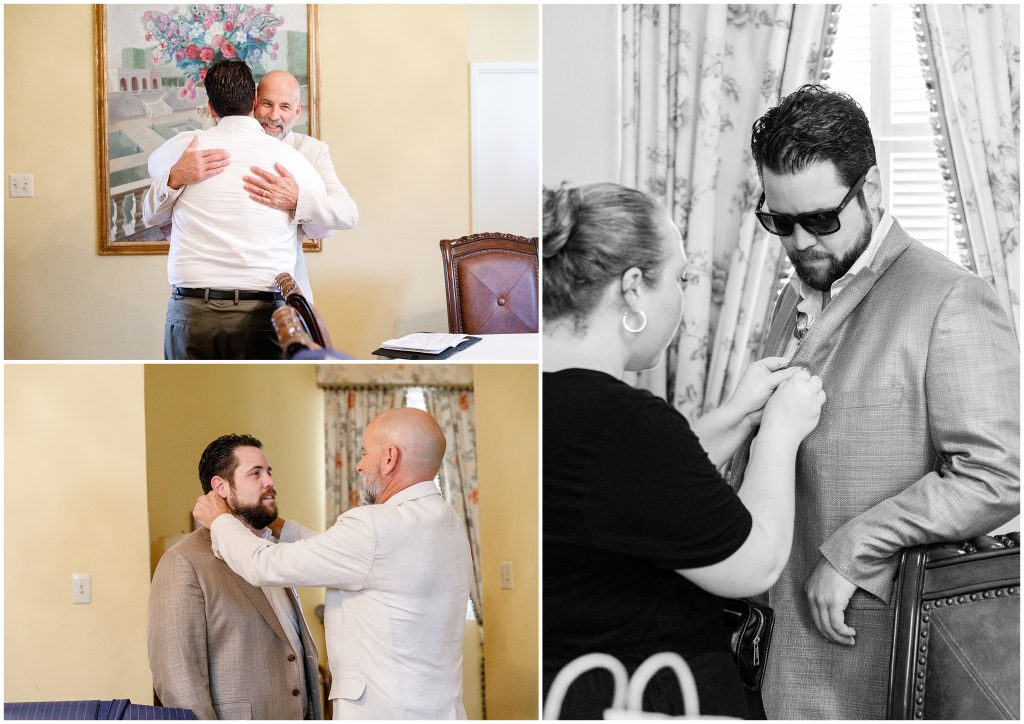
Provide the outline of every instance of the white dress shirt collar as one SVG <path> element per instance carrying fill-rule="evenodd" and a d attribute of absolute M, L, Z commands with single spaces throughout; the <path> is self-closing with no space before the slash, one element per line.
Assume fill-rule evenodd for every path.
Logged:
<path fill-rule="evenodd" d="M 254 131 L 263 134 L 263 128 L 253 116 L 248 116 L 232 115 L 234 116 L 219 117 L 217 118 L 215 127 L 222 131 L 233 132 L 241 132 Z"/>
<path fill-rule="evenodd" d="M 390 504 L 399 505 L 404 502 L 431 495 L 440 495 L 438 489 L 433 480 L 429 480 L 412 485 L 400 491 L 386 500 L 384 504 Z"/>

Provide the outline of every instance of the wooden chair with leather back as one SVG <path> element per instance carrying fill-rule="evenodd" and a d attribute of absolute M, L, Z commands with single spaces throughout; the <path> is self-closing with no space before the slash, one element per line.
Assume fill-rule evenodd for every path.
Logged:
<path fill-rule="evenodd" d="M 888 719 L 969 720 L 1020 719 L 1020 611 L 1019 590 L 1020 578 L 1019 533 L 982 537 L 959 543 L 941 543 L 910 548 L 902 553 L 897 584 Z"/>
<path fill-rule="evenodd" d="M 444 266 L 449 332 L 465 334 L 503 334 L 536 333 L 538 329 L 538 239 L 499 233 L 480 233 L 440 242 Z"/>

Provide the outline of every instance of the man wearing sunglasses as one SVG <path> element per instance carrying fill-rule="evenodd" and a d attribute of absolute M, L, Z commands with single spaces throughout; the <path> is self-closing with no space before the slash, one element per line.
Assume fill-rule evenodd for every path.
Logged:
<path fill-rule="evenodd" d="M 753 124 L 752 151 L 764 189 L 755 213 L 762 226 L 780 240 L 796 271 L 777 303 L 761 356 L 785 355 L 822 378 L 827 400 L 818 427 L 805 439 L 798 454 L 794 538 L 790 561 L 768 597 L 778 616 L 763 689 L 768 718 L 827 719 L 885 718 L 893 619 L 893 581 L 901 548 L 942 540 L 960 540 L 989 532 L 1012 519 L 1019 511 L 1019 352 L 1012 324 L 987 282 L 909 237 L 883 206 L 883 191 L 868 120 L 853 98 L 818 86 L 803 86 Z M 732 477 L 740 481 L 749 455 L 744 446 L 733 461 Z"/>

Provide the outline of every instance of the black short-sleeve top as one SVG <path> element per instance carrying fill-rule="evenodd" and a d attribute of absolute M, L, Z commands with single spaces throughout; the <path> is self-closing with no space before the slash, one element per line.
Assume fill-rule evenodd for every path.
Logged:
<path fill-rule="evenodd" d="M 577 368 L 543 374 L 543 614 L 545 665 L 552 666 L 590 652 L 604 652 L 630 659 L 665 650 L 688 654 L 727 649 L 719 599 L 676 573 L 676 569 L 706 566 L 729 558 L 745 541 L 752 526 L 750 513 L 712 464 L 686 419 L 664 400 L 601 372 Z"/>

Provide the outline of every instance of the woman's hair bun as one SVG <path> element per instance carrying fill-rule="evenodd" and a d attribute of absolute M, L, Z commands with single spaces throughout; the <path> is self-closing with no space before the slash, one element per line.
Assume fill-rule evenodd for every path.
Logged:
<path fill-rule="evenodd" d="M 542 254 L 544 258 L 551 258 L 558 254 L 565 246 L 573 230 L 578 199 L 578 189 L 564 180 L 557 189 L 544 188 L 543 193 L 543 223 Z"/>

